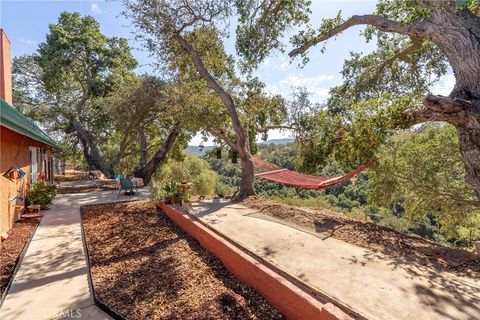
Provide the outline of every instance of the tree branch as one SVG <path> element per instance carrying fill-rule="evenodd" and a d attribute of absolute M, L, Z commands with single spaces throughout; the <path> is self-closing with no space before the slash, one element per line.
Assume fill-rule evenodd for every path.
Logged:
<path fill-rule="evenodd" d="M 296 128 L 292 125 L 273 125 L 271 126 L 264 127 L 262 128 L 256 129 L 256 131 L 261 133 L 265 133 L 270 130 L 277 129 L 291 130 L 295 130 Z"/>
<path fill-rule="evenodd" d="M 421 21 L 408 26 L 387 18 L 375 15 L 362 15 L 360 16 L 354 15 L 343 23 L 333 28 L 324 34 L 321 34 L 297 48 L 291 51 L 289 55 L 291 58 L 304 53 L 311 47 L 332 37 L 342 32 L 351 27 L 358 25 L 370 25 L 375 27 L 381 31 L 393 33 L 397 33 L 414 37 L 422 38 L 426 36 L 425 27 L 424 25 L 427 21 Z"/>
<path fill-rule="evenodd" d="M 433 111 L 439 113 L 450 114 L 455 113 L 466 110 L 466 109 L 471 107 L 472 105 L 470 101 L 465 100 L 457 98 L 445 97 L 446 96 L 428 94 L 428 95 L 423 102 L 424 106 Z"/>
<path fill-rule="evenodd" d="M 425 108 L 422 108 L 424 109 L 416 110 L 408 114 L 407 115 L 411 121 L 411 124 L 418 124 L 426 122 L 432 122 L 436 121 L 451 122 L 452 118 L 450 115 L 442 113 L 435 112 L 429 109 Z"/>
<path fill-rule="evenodd" d="M 224 104 L 228 109 L 233 126 L 233 128 L 236 134 L 237 138 L 236 144 L 241 147 L 245 146 L 246 136 L 242 125 L 240 121 L 238 113 L 234 102 L 232 98 L 223 88 L 213 77 L 208 71 L 205 66 L 199 54 L 193 47 L 186 39 L 182 37 L 180 33 L 176 33 L 176 37 L 178 41 L 183 48 L 191 57 L 196 68 L 198 72 L 207 83 L 211 89 L 215 91 L 219 96 Z"/>
<path fill-rule="evenodd" d="M 239 149 L 235 142 L 228 137 L 224 132 L 213 132 L 211 133 L 215 135 L 222 140 L 231 148 L 235 150 Z"/>

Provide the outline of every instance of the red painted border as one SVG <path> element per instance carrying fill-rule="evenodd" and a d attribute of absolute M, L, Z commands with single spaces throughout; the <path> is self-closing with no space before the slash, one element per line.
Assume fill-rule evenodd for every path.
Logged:
<path fill-rule="evenodd" d="M 324 304 L 311 296 L 289 281 L 260 262 L 244 252 L 237 247 L 209 229 L 192 216 L 160 201 L 156 206 L 160 209 L 174 222 L 181 228 L 197 240 L 206 249 L 220 259 L 227 268 L 242 282 L 256 290 L 276 308 L 289 319 L 310 320 L 351 320 L 352 318 L 340 309 L 331 303 Z"/>

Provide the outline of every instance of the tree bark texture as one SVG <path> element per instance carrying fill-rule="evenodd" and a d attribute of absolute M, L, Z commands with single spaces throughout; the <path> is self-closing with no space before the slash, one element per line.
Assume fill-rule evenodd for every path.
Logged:
<path fill-rule="evenodd" d="M 163 163 L 167 157 L 169 152 L 173 146 L 176 140 L 180 134 L 180 128 L 174 127 L 169 134 L 167 138 L 162 146 L 152 157 L 147 164 L 134 171 L 134 176 L 139 177 L 143 179 L 145 184 L 146 185 L 150 184 L 152 177 L 158 169 L 159 165 Z"/>
<path fill-rule="evenodd" d="M 112 166 L 107 163 L 102 156 L 93 136 L 78 120 L 73 118 L 69 120 L 75 129 L 77 136 L 79 140 L 82 145 L 83 153 L 90 170 L 98 169 L 108 178 L 113 178 L 114 172 Z"/>
<path fill-rule="evenodd" d="M 139 126 L 138 128 L 137 126 L 137 134 L 139 141 L 140 146 L 140 151 L 139 168 L 144 167 L 147 163 L 147 143 L 145 133 L 143 127 Z"/>
<path fill-rule="evenodd" d="M 179 34 L 177 34 L 177 40 L 185 51 L 190 55 L 197 70 L 202 78 L 206 81 L 210 88 L 218 94 L 229 113 L 235 134 L 235 141 L 231 141 L 226 135 L 221 136 L 222 140 L 237 152 L 241 160 L 242 172 L 238 196 L 237 194 L 236 200 L 241 200 L 255 194 L 254 185 L 254 176 L 253 163 L 251 159 L 251 155 L 248 148 L 246 131 L 241 123 L 236 106 L 232 98 L 213 77 L 206 68 L 200 56 L 190 43 Z"/>

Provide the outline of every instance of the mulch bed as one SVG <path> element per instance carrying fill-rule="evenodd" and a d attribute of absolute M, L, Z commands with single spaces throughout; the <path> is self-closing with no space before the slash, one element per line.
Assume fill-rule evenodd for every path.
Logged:
<path fill-rule="evenodd" d="M 295 207 L 276 201 L 259 197 L 250 197 L 241 203 L 259 211 L 263 214 L 268 215 L 316 232 L 325 237 L 331 237 L 369 249 L 375 252 L 379 252 L 407 261 L 414 261 L 424 265 L 428 264 L 442 271 L 446 270 L 454 272 L 460 275 L 466 275 L 474 277 L 480 276 L 480 256 L 461 249 L 447 247 L 423 238 L 407 235 L 388 228 L 342 216 L 326 209 L 315 209 Z"/>
<path fill-rule="evenodd" d="M 128 319 L 282 319 L 285 318 L 261 296 L 252 289 L 243 284 L 232 275 L 217 258 L 200 246 L 198 242 L 180 229 L 161 212 L 157 210 L 150 200 L 81 207 L 82 217 L 88 249 L 91 257 L 93 282 L 98 298 L 112 309 Z"/>
<path fill-rule="evenodd" d="M 1 293 L 3 295 L 13 275 L 14 271 L 24 247 L 32 235 L 41 218 L 31 218 L 27 219 L 22 219 L 14 223 L 13 227 L 9 232 L 8 238 L 1 242 L 0 256 L 1 266 L 1 277 L 0 281 Z"/>
<path fill-rule="evenodd" d="M 99 180 L 98 185 L 90 186 L 62 186 L 58 187 L 57 193 L 60 194 L 83 193 L 86 192 L 96 191 L 107 190 L 112 190 L 117 189 L 116 184 L 116 182 Z"/>
<path fill-rule="evenodd" d="M 88 172 L 82 171 L 68 171 L 63 175 L 56 175 L 54 176 L 54 180 L 61 181 L 75 181 L 88 179 Z"/>

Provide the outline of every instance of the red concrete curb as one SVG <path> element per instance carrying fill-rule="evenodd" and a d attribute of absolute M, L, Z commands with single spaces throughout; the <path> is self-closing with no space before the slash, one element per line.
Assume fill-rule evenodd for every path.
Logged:
<path fill-rule="evenodd" d="M 217 234 L 204 225 L 195 218 L 173 207 L 160 201 L 156 206 L 160 209 L 174 222 L 186 232 L 197 240 L 206 249 L 220 259 L 223 263 L 240 281 L 253 288 L 258 292 L 289 319 L 310 320 L 351 320 L 352 318 L 340 309 L 331 303 L 323 303 L 308 294 L 295 285 Z"/>

